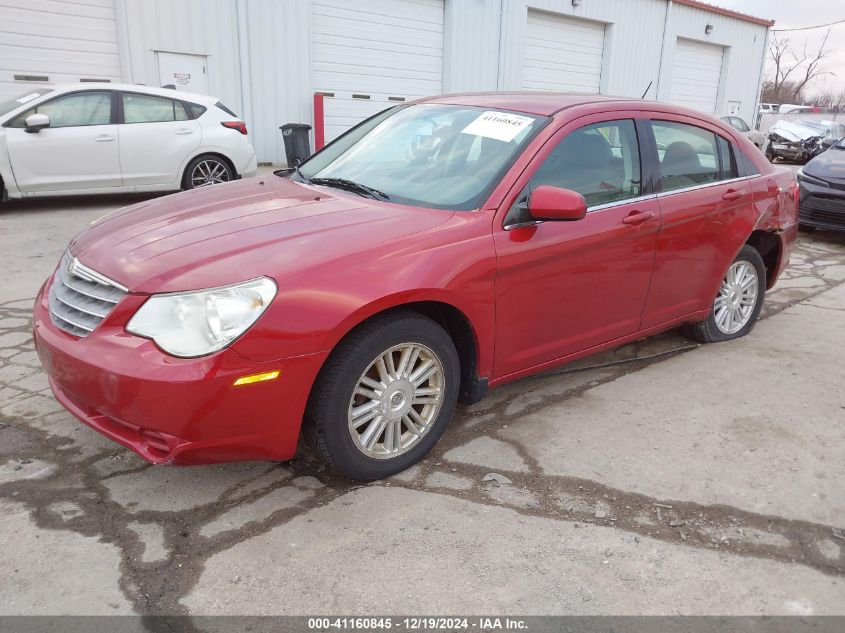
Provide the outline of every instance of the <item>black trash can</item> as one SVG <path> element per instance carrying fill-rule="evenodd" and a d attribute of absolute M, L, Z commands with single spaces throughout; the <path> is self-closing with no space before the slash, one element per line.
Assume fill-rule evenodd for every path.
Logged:
<path fill-rule="evenodd" d="M 284 141 L 286 156 L 286 160 L 289 167 L 293 167 L 299 165 L 311 154 L 309 137 L 310 125 L 298 123 L 290 123 L 280 126 Z"/>

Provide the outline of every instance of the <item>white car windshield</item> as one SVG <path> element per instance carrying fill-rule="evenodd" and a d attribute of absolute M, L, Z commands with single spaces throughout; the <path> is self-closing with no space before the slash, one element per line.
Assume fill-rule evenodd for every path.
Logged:
<path fill-rule="evenodd" d="M 12 99 L 0 102 L 0 117 L 5 115 L 20 107 L 24 106 L 31 101 L 52 91 L 49 89 L 37 89 L 35 90 L 31 90 Z"/>
<path fill-rule="evenodd" d="M 435 208 L 466 210 L 478 208 L 527 143 L 549 120 L 543 117 L 488 108 L 435 104 L 419 104 L 394 109 L 380 114 L 356 127 L 304 163 L 294 177 L 307 179 L 319 184 L 352 190 L 351 184 L 361 185 L 392 202 Z"/>

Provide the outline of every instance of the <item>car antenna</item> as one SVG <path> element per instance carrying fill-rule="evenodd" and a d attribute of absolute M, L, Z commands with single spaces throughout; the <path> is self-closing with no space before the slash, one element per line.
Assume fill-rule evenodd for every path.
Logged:
<path fill-rule="evenodd" d="M 653 83 L 653 81 L 650 81 L 646 89 L 643 94 L 642 93 L 641 99 L 644 99 L 646 95 L 650 89 Z"/>

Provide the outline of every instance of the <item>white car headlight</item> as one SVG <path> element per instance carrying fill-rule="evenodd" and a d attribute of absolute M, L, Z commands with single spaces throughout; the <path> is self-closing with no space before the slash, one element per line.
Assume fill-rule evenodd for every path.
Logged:
<path fill-rule="evenodd" d="M 126 327 L 127 331 L 139 336 L 152 339 L 165 352 L 177 357 L 196 357 L 206 355 L 225 347 L 241 335 L 254 324 L 276 295 L 277 287 L 272 279 L 266 277 L 223 287 L 192 292 L 152 295 L 132 317 Z"/>

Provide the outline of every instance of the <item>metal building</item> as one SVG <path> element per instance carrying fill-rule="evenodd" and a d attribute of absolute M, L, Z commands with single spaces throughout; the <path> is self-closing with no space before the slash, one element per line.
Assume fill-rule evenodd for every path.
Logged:
<path fill-rule="evenodd" d="M 287 122 L 309 122 L 328 140 L 372 113 L 412 98 L 446 92 L 485 90 L 566 90 L 649 98 L 681 104 L 714 114 L 737 113 L 750 122 L 756 110 L 770 21 L 689 0 L 0 0 L 0 99 L 24 92 L 32 85 L 99 80 L 163 85 L 217 96 L 245 119 L 261 162 L 284 163 L 284 150 L 278 126 Z"/>

